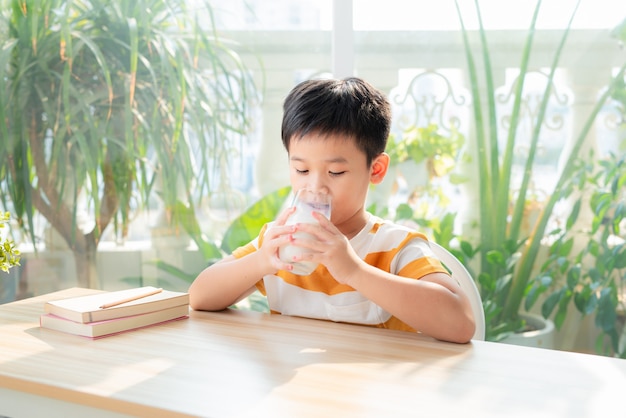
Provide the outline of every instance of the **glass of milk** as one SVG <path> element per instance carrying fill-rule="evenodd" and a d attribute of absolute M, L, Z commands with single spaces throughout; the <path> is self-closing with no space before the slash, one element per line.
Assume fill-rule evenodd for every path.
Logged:
<path fill-rule="evenodd" d="M 309 189 L 300 189 L 296 194 L 292 204 L 296 209 L 290 216 L 286 222 L 286 225 L 301 223 L 318 223 L 313 217 L 312 212 L 319 212 L 329 219 L 331 214 L 331 197 L 326 193 L 317 192 Z M 311 250 L 301 247 L 291 245 L 287 245 L 279 248 L 279 256 L 282 261 L 292 264 L 294 266 L 292 273 L 299 275 L 309 275 L 316 269 L 317 263 L 307 261 L 293 262 L 293 256 L 311 252 Z M 314 240 L 315 238 L 309 234 L 302 232 L 298 232 L 294 233 L 294 238 Z"/>

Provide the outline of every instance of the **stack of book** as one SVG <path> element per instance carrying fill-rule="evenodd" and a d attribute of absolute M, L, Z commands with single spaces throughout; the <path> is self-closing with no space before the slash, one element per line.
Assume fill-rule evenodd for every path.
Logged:
<path fill-rule="evenodd" d="M 188 293 L 170 291 L 148 286 L 144 287 L 111 292 L 106 292 L 90 295 L 46 302 L 44 306 L 45 313 L 40 316 L 40 327 L 92 338 L 97 338 L 173 320 L 186 318 L 189 314 L 189 297 Z"/>

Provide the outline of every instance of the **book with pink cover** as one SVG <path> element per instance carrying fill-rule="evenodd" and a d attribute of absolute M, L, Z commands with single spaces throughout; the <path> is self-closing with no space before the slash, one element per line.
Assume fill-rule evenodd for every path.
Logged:
<path fill-rule="evenodd" d="M 189 293 L 162 290 L 149 286 L 136 288 L 110 292 L 105 292 L 84 296 L 63 299 L 46 302 L 44 306 L 44 312 L 50 314 L 76 322 L 83 323 L 95 322 L 158 311 L 169 308 L 180 306 L 189 306 Z M 105 305 L 143 295 L 153 292 L 157 293 L 111 307 L 101 308 Z"/>
<path fill-rule="evenodd" d="M 189 314 L 189 306 L 185 304 L 147 313 L 106 320 L 86 323 L 76 322 L 51 314 L 44 314 L 40 316 L 40 326 L 44 328 L 81 336 L 92 338 L 97 338 L 154 325 L 173 320 L 186 318 Z"/>

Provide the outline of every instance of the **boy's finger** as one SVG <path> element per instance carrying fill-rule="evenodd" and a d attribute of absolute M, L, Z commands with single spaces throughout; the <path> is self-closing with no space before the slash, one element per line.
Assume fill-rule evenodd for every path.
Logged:
<path fill-rule="evenodd" d="M 291 214 L 295 211 L 295 207 L 290 207 L 281 212 L 280 214 L 277 218 L 275 223 L 277 224 L 275 225 L 284 225 Z"/>
<path fill-rule="evenodd" d="M 329 230 L 334 230 L 334 226 L 331 221 L 322 214 L 318 212 L 314 211 L 312 212 L 313 216 L 324 229 Z"/>
<path fill-rule="evenodd" d="M 296 229 L 295 225 L 273 225 L 266 233 L 266 239 L 275 239 L 283 236 L 283 237 L 293 233 Z"/>

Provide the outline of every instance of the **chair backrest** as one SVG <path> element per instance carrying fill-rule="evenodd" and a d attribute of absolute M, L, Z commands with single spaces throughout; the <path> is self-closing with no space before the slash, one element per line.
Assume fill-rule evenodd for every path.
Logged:
<path fill-rule="evenodd" d="M 485 340 L 485 319 L 481 296 L 473 279 L 465 267 L 456 257 L 443 247 L 435 242 L 429 241 L 431 248 L 437 257 L 451 272 L 452 277 L 458 281 L 461 287 L 468 296 L 471 304 L 475 320 L 476 327 L 473 339 L 478 340 Z"/>

